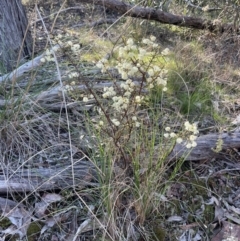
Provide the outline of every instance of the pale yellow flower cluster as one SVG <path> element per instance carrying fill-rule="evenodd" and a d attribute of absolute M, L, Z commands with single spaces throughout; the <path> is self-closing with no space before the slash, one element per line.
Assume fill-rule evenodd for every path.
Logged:
<path fill-rule="evenodd" d="M 141 102 L 145 98 L 142 96 L 135 96 L 135 100 L 132 96 L 132 92 L 133 93 L 135 89 L 135 84 L 131 81 L 133 80 L 129 79 L 122 83 L 118 86 L 117 90 L 114 89 L 114 87 L 105 87 L 104 89 L 103 98 L 108 98 L 112 100 L 112 102 L 111 106 L 114 110 L 115 116 L 117 116 L 121 118 L 121 114 L 130 109 L 131 108 L 129 108 L 131 104 L 135 103 L 135 105 L 139 106 Z M 132 120 L 135 126 L 139 128 L 140 124 L 138 121 L 136 116 L 132 116 Z M 120 125 L 120 121 L 115 118 L 111 120 L 112 122 L 115 126 L 119 126 Z M 131 115 L 131 110 L 129 113 L 130 117 L 133 113 Z M 119 95 L 117 95 L 117 92 L 119 92 Z M 100 123 L 99 124 L 101 127 Z"/>
<path fill-rule="evenodd" d="M 136 127 L 140 127 L 140 125 L 141 125 L 136 116 L 132 116 L 132 120 L 135 124 Z"/>
<path fill-rule="evenodd" d="M 61 34 L 59 34 L 52 40 L 53 44 L 60 44 L 58 45 L 62 46 L 66 43 L 62 42 L 62 40 L 64 36 Z"/>
<path fill-rule="evenodd" d="M 155 44 L 156 38 L 155 36 L 150 36 L 150 38 L 148 39 L 144 39 L 143 38 L 142 43 L 148 45 L 148 46 L 152 46 L 154 48 L 158 47 L 158 45 L 156 42 Z"/>
<path fill-rule="evenodd" d="M 53 48 L 52 50 L 47 49 L 45 53 L 44 57 L 43 57 L 39 60 L 43 63 L 47 62 L 56 61 L 54 60 L 53 51 L 55 51 L 57 50 Z"/>
<path fill-rule="evenodd" d="M 135 96 L 135 104 L 136 102 L 139 106 L 142 104 L 140 104 L 144 99 L 144 97 L 142 96 Z"/>
<path fill-rule="evenodd" d="M 131 62 L 119 62 L 116 67 L 117 67 L 118 71 L 121 75 L 122 79 L 126 80 L 127 79 L 133 76 L 139 71 L 137 67 Z"/>
<path fill-rule="evenodd" d="M 141 125 L 136 116 L 132 116 L 132 119 L 131 117 L 133 124 L 134 122 L 135 127 L 140 127 L 140 125 Z M 116 126 L 120 126 L 120 124 L 121 124 L 119 120 L 115 118 L 113 118 L 112 120 L 111 118 L 112 123 Z M 103 126 L 103 121 L 100 121 L 99 124 L 100 127 Z"/>
<path fill-rule="evenodd" d="M 51 41 L 55 44 L 56 44 L 60 45 L 63 48 L 70 48 L 72 52 L 72 54 L 78 55 L 80 50 L 80 45 L 79 43 L 75 43 L 70 40 L 66 42 L 62 42 L 63 35 L 59 34 Z"/>
<path fill-rule="evenodd" d="M 154 65 L 147 71 L 148 75 L 148 78 L 146 80 L 148 84 L 148 88 L 151 89 L 155 87 L 156 86 L 163 86 L 163 91 L 166 91 L 167 89 L 167 78 L 166 78 L 168 71 L 164 69 L 160 69 L 158 66 Z"/>
<path fill-rule="evenodd" d="M 184 122 L 185 130 L 189 132 L 190 133 L 191 133 L 188 138 L 187 140 L 186 147 L 189 148 L 195 147 L 197 146 L 197 142 L 195 140 L 197 139 L 197 135 L 199 132 L 197 128 L 197 124 L 196 123 L 190 124 L 189 121 Z"/>
<path fill-rule="evenodd" d="M 115 119 L 111 119 L 112 123 L 116 126 L 119 126 L 120 124 L 119 120 L 118 120 L 114 118 Z"/>
<path fill-rule="evenodd" d="M 146 73 L 147 78 L 146 79 L 146 86 L 149 90 L 157 86 L 163 86 L 163 91 L 167 91 L 167 70 L 160 68 L 157 64 L 151 64 L 150 68 L 146 58 L 153 55 L 152 50 L 156 49 L 159 45 L 155 42 L 156 38 L 151 35 L 149 39 L 143 39 L 141 43 L 144 46 L 136 46 L 132 38 L 128 39 L 124 47 L 118 47 L 118 53 L 119 59 L 118 59 L 116 67 L 123 80 L 127 80 L 132 78 L 132 77 Z M 110 66 L 107 59 L 103 58 L 95 65 L 101 69 L 102 73 L 105 73 Z M 165 49 L 161 52 L 164 56 L 169 54 L 169 49 Z"/>
<path fill-rule="evenodd" d="M 158 44 L 154 41 L 156 41 L 156 37 L 150 35 L 150 39 L 143 39 L 139 45 L 136 45 L 133 39 L 131 37 L 126 41 L 124 46 L 117 48 L 118 59 L 114 62 L 104 58 L 97 62 L 96 66 L 101 69 L 101 73 L 106 73 L 110 68 L 115 67 L 123 80 L 125 81 L 120 84 L 113 87 L 105 87 L 102 94 L 103 98 L 112 100 L 111 106 L 113 109 L 115 114 L 114 117 L 117 117 L 111 120 L 115 126 L 120 126 L 120 119 L 122 124 L 124 124 L 124 120 L 121 119 L 121 114 L 128 111 L 128 115 L 127 119 L 132 121 L 136 127 L 140 127 L 140 123 L 134 113 L 128 110 L 135 106 L 139 107 L 144 100 L 144 96 L 140 93 L 136 95 L 140 87 L 133 82 L 132 79 L 137 76 L 142 76 L 144 86 L 150 89 L 156 86 L 162 86 L 164 92 L 167 90 L 167 70 L 161 68 L 157 65 L 156 61 L 150 61 L 152 62 L 149 66 L 149 58 L 153 60 L 157 50 Z M 163 55 L 167 55 L 169 51 L 168 49 L 163 50 Z M 101 123 L 98 124 L 101 126 Z"/>
<path fill-rule="evenodd" d="M 161 53 L 163 56 L 167 56 L 171 53 L 170 52 L 169 48 L 165 48 Z"/>
<path fill-rule="evenodd" d="M 102 98 L 108 98 L 114 96 L 116 96 L 116 91 L 115 93 L 114 87 L 104 87 L 104 91 L 103 89 L 104 92 L 102 96 L 104 97 Z"/>
<path fill-rule="evenodd" d="M 79 54 L 80 48 L 80 44 L 76 43 L 71 42 L 73 41 L 62 42 L 62 40 L 60 40 L 64 37 L 60 34 L 59 35 L 55 37 L 52 41 L 53 44 L 55 44 L 59 45 L 52 48 L 54 49 L 50 50 L 47 49 L 44 56 L 40 61 L 43 63 L 47 62 L 54 61 L 53 52 L 53 51 L 57 51 L 57 48 L 58 50 L 60 45 L 63 48 L 70 48 L 72 54 L 77 55 Z"/>
<path fill-rule="evenodd" d="M 164 137 L 167 138 L 176 138 L 177 136 L 177 134 L 173 132 L 171 132 L 171 128 L 170 127 L 166 127 L 165 129 L 166 133 L 164 133 Z M 181 139 L 179 138 L 176 139 L 180 139 L 176 142 L 180 143 L 181 141 Z"/>
<path fill-rule="evenodd" d="M 95 65 L 99 68 L 99 70 L 100 68 L 102 73 L 106 73 L 107 71 L 108 66 L 109 68 L 108 64 L 108 60 L 105 58 L 102 59 Z"/>
<path fill-rule="evenodd" d="M 209 6 L 209 5 L 204 6 L 206 7 L 202 7 L 202 9 L 205 13 L 206 12 L 210 9 Z"/>
<path fill-rule="evenodd" d="M 63 36 L 60 34 L 56 36 L 52 41 L 53 44 L 58 44 L 51 49 L 53 50 L 49 50 L 47 49 L 44 56 L 40 61 L 43 63 L 47 62 L 54 61 L 53 51 L 54 52 L 55 52 L 59 49 L 59 45 L 62 48 L 64 48 L 71 51 L 71 54 L 76 55 L 74 56 L 79 55 L 81 48 L 80 44 L 79 43 L 75 43 L 71 41 L 63 42 L 62 41 Z M 73 73 L 69 73 L 69 75 L 68 75 L 70 79 L 73 78 L 79 77 L 79 74 L 75 72 L 71 72 Z M 68 91 L 71 91 L 72 88 L 68 88 Z"/>
<path fill-rule="evenodd" d="M 90 95 L 83 95 L 82 98 L 83 103 L 84 102 L 88 102 L 89 100 L 94 99 L 94 97 L 91 93 Z"/>
<path fill-rule="evenodd" d="M 185 129 L 186 130 L 192 132 L 193 134 L 197 134 L 200 132 L 198 132 L 196 123 L 190 124 L 189 121 L 187 121 L 184 123 Z"/>
<path fill-rule="evenodd" d="M 104 89 L 103 98 L 111 98 L 113 102 L 111 106 L 114 107 L 112 108 L 118 112 L 122 112 L 122 111 L 126 110 L 131 102 L 131 97 L 132 93 L 135 89 L 135 85 L 130 78 L 125 82 L 121 83 L 119 87 L 120 90 L 121 88 L 120 95 L 117 95 L 117 93 L 114 87 L 105 87 Z"/>
<path fill-rule="evenodd" d="M 72 41 L 68 41 L 65 45 L 64 47 L 70 47 L 71 51 L 73 52 L 73 54 L 77 55 L 79 52 L 80 48 L 80 44 L 76 43 L 78 44 L 74 44 Z"/>
<path fill-rule="evenodd" d="M 123 111 L 121 110 L 126 110 L 128 107 L 130 100 L 129 102 L 129 98 L 120 96 L 115 96 L 112 98 L 113 102 L 112 107 L 119 112 Z"/>
<path fill-rule="evenodd" d="M 79 77 L 79 73 L 75 72 L 71 72 L 71 74 L 70 72 L 68 76 L 71 80 L 71 78 L 75 78 Z"/>
<path fill-rule="evenodd" d="M 197 135 L 199 132 L 197 128 L 197 127 L 196 123 L 190 124 L 189 121 L 186 121 L 184 124 L 185 129 L 182 135 L 185 137 L 181 137 L 180 135 L 173 132 L 172 132 L 170 127 L 166 127 L 165 129 L 166 133 L 164 133 L 164 137 L 167 138 L 174 138 L 176 141 L 176 143 L 181 143 L 183 142 L 183 138 L 186 140 L 184 144 L 188 149 L 191 148 L 196 147 L 197 145 L 196 138 L 197 140 Z"/>
<path fill-rule="evenodd" d="M 167 75 L 168 71 L 166 69 L 162 69 L 157 65 L 152 64 L 150 68 L 147 69 L 147 72 L 148 76 L 146 80 L 148 84 L 148 88 L 151 89 L 155 87 L 156 86 L 163 86 L 163 91 L 166 91 L 167 89 Z M 155 43 L 156 38 L 154 36 L 150 36 L 150 39 L 143 39 L 142 42 L 143 43 L 153 48 L 159 47 L 157 46 L 159 45 Z M 170 51 L 168 48 L 166 48 L 160 53 L 164 56 L 169 55 Z M 144 58 L 144 54 L 145 55 L 144 51 L 141 51 L 139 58 L 141 59 Z M 143 52 L 143 56 L 142 54 Z"/>
<path fill-rule="evenodd" d="M 73 86 L 66 84 L 68 85 L 66 85 L 61 89 L 65 92 L 72 92 L 74 90 Z"/>
<path fill-rule="evenodd" d="M 129 97 L 130 97 L 133 91 L 134 91 L 135 85 L 131 79 L 127 79 L 126 82 L 121 83 L 120 86 L 121 88 L 125 90 L 124 96 Z"/>

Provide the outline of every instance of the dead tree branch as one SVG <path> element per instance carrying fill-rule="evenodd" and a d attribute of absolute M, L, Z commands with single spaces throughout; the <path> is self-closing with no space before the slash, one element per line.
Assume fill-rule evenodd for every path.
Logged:
<path fill-rule="evenodd" d="M 186 148 L 183 144 L 176 144 L 172 152 L 168 158 L 171 159 L 185 158 L 185 160 L 191 161 L 204 160 L 208 160 L 212 158 L 217 155 L 218 155 L 219 152 L 224 151 L 231 148 L 240 148 L 240 134 L 239 129 L 238 131 L 226 133 L 218 134 L 220 133 L 213 133 L 211 134 L 203 135 L 197 138 L 196 143 L 197 141 L 197 146 L 191 150 L 187 149 Z M 219 142 L 219 147 L 218 145 Z M 219 150 L 216 149 L 221 149 Z"/>
<path fill-rule="evenodd" d="M 91 162 L 87 161 L 78 161 L 73 167 L 70 165 L 58 167 L 40 168 L 20 169 L 15 171 L 7 170 L 1 170 L 0 179 L 0 193 L 19 192 L 26 192 L 41 191 L 58 189 L 62 189 L 73 186 L 73 184 L 80 188 L 82 187 L 96 185 L 96 171 L 94 166 Z M 74 181 L 73 178 L 73 171 L 74 169 Z"/>
<path fill-rule="evenodd" d="M 131 5 L 118 0 L 79 0 L 79 2 L 84 3 L 88 3 L 100 5 L 114 12 L 127 16 L 144 19 L 157 21 L 163 24 L 170 24 L 182 27 L 186 27 L 191 28 L 203 30 L 205 29 L 214 32 L 218 32 L 222 33 L 228 31 L 234 31 L 234 26 L 231 24 L 222 24 L 220 23 L 216 24 L 216 22 L 204 19 L 193 17 L 176 15 L 153 8 L 147 8 L 141 7 L 137 5 Z"/>
<path fill-rule="evenodd" d="M 46 50 L 45 52 L 31 60 L 27 62 L 20 66 L 16 69 L 11 72 L 4 75 L 0 77 L 0 83 L 4 81 L 10 81 L 10 82 L 15 80 L 23 75 L 24 73 L 29 72 L 35 69 L 43 64 L 41 61 L 42 58 L 46 56 Z M 53 47 L 51 51 L 56 51 L 61 47 L 57 45 Z"/>

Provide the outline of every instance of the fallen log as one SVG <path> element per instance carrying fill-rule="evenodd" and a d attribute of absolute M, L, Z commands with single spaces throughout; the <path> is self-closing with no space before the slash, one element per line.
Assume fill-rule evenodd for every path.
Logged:
<path fill-rule="evenodd" d="M 94 186 L 99 185 L 96 183 L 97 177 L 96 170 L 94 165 L 89 161 L 79 161 L 71 165 L 61 165 L 63 166 L 44 168 L 46 167 L 36 168 L 30 168 L 26 169 L 22 168 L 17 170 L 7 170 L 2 169 L 0 176 L 0 193 L 6 193 L 17 192 L 21 193 L 30 192 L 51 190 L 58 189 L 62 189 L 72 187 L 82 188 L 86 186 Z"/>
<path fill-rule="evenodd" d="M 227 31 L 232 32 L 236 31 L 239 32 L 239 26 L 236 27 L 232 24 L 223 24 L 220 22 L 218 23 L 215 21 L 194 17 L 187 16 L 183 15 L 177 15 L 162 11 L 162 10 L 149 7 L 144 7 L 127 3 L 123 1 L 115 0 L 79 0 L 79 2 L 83 3 L 100 5 L 109 10 L 123 15 L 142 19 L 151 20 L 159 22 L 163 24 L 167 24 L 196 29 L 203 30 L 207 30 L 211 32 L 215 32 L 222 33 Z"/>
<path fill-rule="evenodd" d="M 168 158 L 171 159 L 176 159 L 183 158 L 188 161 L 206 160 L 218 155 L 218 153 L 219 153 L 228 149 L 235 148 L 240 148 L 240 133 L 239 129 L 233 132 L 223 133 L 213 133 L 205 135 L 203 135 L 197 138 L 196 143 L 197 141 L 197 145 L 195 148 L 191 149 L 190 150 L 185 147 L 184 144 L 176 144 Z"/>
<path fill-rule="evenodd" d="M 82 188 L 88 186 L 98 186 L 96 167 L 89 161 L 78 161 L 72 165 L 44 168 L 19 169 L 14 171 L 2 169 L 0 175 L 0 193 L 18 192 L 22 193 L 27 192 L 44 191 L 48 190 L 61 189 L 72 187 Z M 170 155 L 168 157 L 169 160 L 183 158 L 187 161 L 194 161 L 210 159 L 217 155 L 220 152 L 232 148 L 240 148 L 240 131 L 225 133 L 216 133 L 204 135 L 197 138 L 197 147 L 190 150 L 185 147 L 184 144 L 176 144 Z M 222 143 L 220 147 L 218 143 Z"/>
<path fill-rule="evenodd" d="M 46 50 L 45 52 L 31 60 L 18 67 L 18 68 L 9 73 L 6 74 L 2 76 L 0 76 L 0 83 L 7 81 L 11 82 L 15 81 L 25 73 L 29 72 L 37 68 L 42 65 L 43 65 L 43 62 L 41 62 L 41 59 L 45 57 L 47 52 Z M 59 50 L 60 48 L 60 46 L 58 45 L 56 45 L 51 48 L 52 53 L 53 51 L 55 52 Z"/>

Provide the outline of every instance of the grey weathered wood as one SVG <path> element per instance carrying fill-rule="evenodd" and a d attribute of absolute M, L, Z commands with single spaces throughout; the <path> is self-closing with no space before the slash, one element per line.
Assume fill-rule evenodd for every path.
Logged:
<path fill-rule="evenodd" d="M 10 72 L 16 65 L 17 61 L 22 59 L 24 57 L 31 55 L 32 45 L 32 38 L 30 33 L 28 30 L 28 22 L 25 10 L 20 0 L 1 0 L 0 3 L 0 61 L 1 67 Z"/>
<path fill-rule="evenodd" d="M 11 170 L 3 169 L 0 174 L 0 193 L 19 192 L 28 192 L 52 190 L 57 189 L 61 189 L 73 186 L 73 185 L 79 188 L 86 186 L 97 186 L 97 175 L 95 166 L 90 161 L 79 161 L 73 165 L 64 165 L 56 167 L 43 168 L 21 169 L 15 171 Z M 187 149 L 183 144 L 177 144 L 168 158 L 169 159 L 183 158 L 188 161 L 204 160 L 213 158 L 214 156 L 219 155 L 215 151 L 217 141 L 221 138 L 223 140 L 222 151 L 231 148 L 240 148 L 240 134 L 239 130 L 234 132 L 217 134 L 209 134 L 198 137 L 196 141 L 198 145 L 191 150 Z"/>
<path fill-rule="evenodd" d="M 232 132 L 219 134 L 220 133 L 215 133 L 211 134 L 203 135 L 197 138 L 196 143 L 197 141 L 197 146 L 194 148 L 189 150 L 182 144 L 176 144 L 172 152 L 169 156 L 168 158 L 171 159 L 177 158 L 182 158 L 182 157 L 186 160 L 193 161 L 210 159 L 219 154 L 216 151 L 216 146 L 219 139 L 222 139 L 223 142 L 221 151 L 226 150 L 230 148 L 240 148 L 240 130 Z"/>
<path fill-rule="evenodd" d="M 58 189 L 62 189 L 74 186 L 78 188 L 81 188 L 87 185 L 92 186 L 96 186 L 96 171 L 94 166 L 91 162 L 87 161 L 80 161 L 72 165 L 64 165 L 57 167 L 41 168 L 36 168 L 20 169 L 15 171 L 11 170 L 2 170 L 0 176 L 0 193 L 19 192 L 26 192 L 41 191 Z"/>
<path fill-rule="evenodd" d="M 44 64 L 40 60 L 46 56 L 46 50 L 45 52 L 31 60 L 25 63 L 17 68 L 11 72 L 4 75 L 0 77 L 0 83 L 4 81 L 6 81 L 10 82 L 15 81 L 25 73 L 29 72 Z M 51 50 L 57 52 L 60 47 L 59 45 L 55 45 Z"/>

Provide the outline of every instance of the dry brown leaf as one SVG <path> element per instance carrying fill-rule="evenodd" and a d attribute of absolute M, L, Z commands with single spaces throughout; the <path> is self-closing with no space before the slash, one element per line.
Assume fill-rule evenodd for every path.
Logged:
<path fill-rule="evenodd" d="M 215 236 L 210 240 L 213 241 L 221 241 L 225 240 L 238 241 L 240 236 L 240 229 L 239 225 L 236 225 L 226 221 L 223 221 L 222 224 L 222 230 Z"/>
<path fill-rule="evenodd" d="M 46 211 L 49 205 L 52 203 L 62 200 L 62 196 L 61 196 L 57 194 L 51 193 L 47 193 L 49 194 L 45 194 L 41 199 L 42 199 L 41 202 L 36 203 L 35 206 L 35 214 L 38 218 L 42 217 L 46 215 Z"/>
<path fill-rule="evenodd" d="M 11 222 L 13 225 L 7 228 L 6 230 L 2 231 L 3 233 L 12 235 L 17 234 L 19 234 L 20 238 L 22 238 L 26 235 L 29 224 L 30 226 L 31 220 L 31 213 L 25 210 L 24 206 L 21 204 L 8 199 L 2 198 L 0 198 L 0 207 L 2 211 L 2 216 L 8 218 Z"/>
<path fill-rule="evenodd" d="M 217 221 L 219 223 L 223 220 L 224 216 L 224 212 L 223 208 L 219 205 L 220 206 L 215 206 L 215 214 L 214 221 Z"/>
<path fill-rule="evenodd" d="M 47 230 L 55 225 L 55 224 L 63 222 L 67 220 L 72 214 L 71 208 L 72 209 L 78 209 L 74 206 L 71 207 L 58 213 L 52 217 L 47 219 L 45 222 L 45 225 L 43 227 L 41 231 L 41 235 L 42 234 Z"/>

